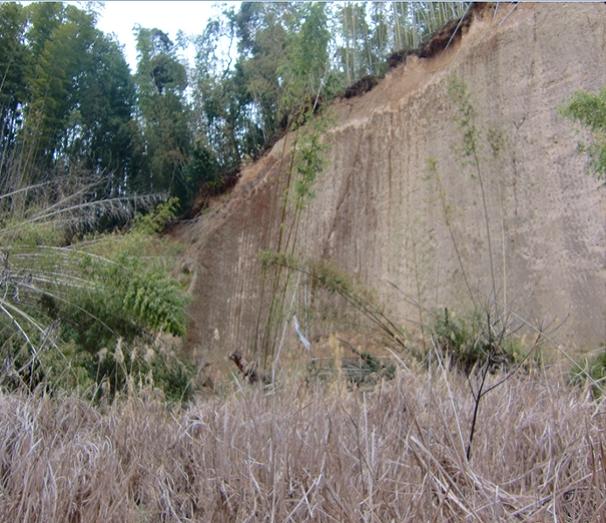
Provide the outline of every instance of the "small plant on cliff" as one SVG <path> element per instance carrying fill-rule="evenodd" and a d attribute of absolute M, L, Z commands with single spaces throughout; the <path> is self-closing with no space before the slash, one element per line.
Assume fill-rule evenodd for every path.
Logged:
<path fill-rule="evenodd" d="M 373 387 L 382 381 L 394 380 L 396 373 L 396 367 L 392 362 L 379 359 L 366 351 L 360 350 L 344 340 L 334 338 L 339 345 L 334 358 L 321 359 L 323 358 L 312 359 L 307 366 L 307 376 L 306 381 L 309 383 L 315 381 L 325 382 L 336 379 L 345 378 L 351 387 L 366 389 Z M 354 357 L 343 357 L 341 346 L 345 346 L 353 353 Z"/>
<path fill-rule="evenodd" d="M 317 118 L 309 124 L 309 129 L 299 138 L 295 154 L 294 164 L 297 174 L 294 190 L 295 196 L 295 205 L 302 208 L 310 199 L 314 197 L 313 186 L 318 175 L 325 167 L 326 159 L 327 145 L 322 142 L 322 134 L 325 129 L 325 122 L 324 118 Z"/>
<path fill-rule="evenodd" d="M 493 248 L 487 197 L 483 170 L 481 166 L 479 137 L 480 133 L 476 123 L 476 112 L 471 101 L 470 93 L 465 83 L 456 77 L 451 77 L 448 87 L 448 93 L 455 105 L 457 112 L 457 122 L 462 133 L 461 155 L 470 166 L 473 174 L 478 182 L 480 190 L 486 238 L 492 289 L 492 299 L 496 309 L 497 300 L 497 289 Z M 493 145 L 494 141 L 493 132 L 489 132 L 487 139 L 493 153 L 500 150 Z"/>
<path fill-rule="evenodd" d="M 560 109 L 561 114 L 568 118 L 579 123 L 585 127 L 591 132 L 592 140 L 589 144 L 579 143 L 579 151 L 588 153 L 590 161 L 590 167 L 596 178 L 606 185 L 606 88 L 603 88 L 599 93 L 595 94 L 581 91 L 574 94 L 570 101 Z"/>

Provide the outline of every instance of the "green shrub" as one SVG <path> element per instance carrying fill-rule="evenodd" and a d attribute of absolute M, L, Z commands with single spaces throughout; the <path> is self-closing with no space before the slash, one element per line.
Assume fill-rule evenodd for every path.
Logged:
<path fill-rule="evenodd" d="M 580 91 L 574 94 L 570 101 L 564 106 L 560 108 L 561 114 L 579 123 L 591 131 L 592 137 L 591 143 L 587 144 L 579 144 L 579 151 L 588 153 L 590 160 L 591 169 L 599 180 L 606 182 L 606 88 L 603 88 L 600 92 L 596 94 Z"/>
<path fill-rule="evenodd" d="M 493 371 L 499 369 L 508 369 L 524 360 L 526 353 L 521 342 L 509 335 L 495 333 L 489 319 L 484 315 L 478 312 L 474 312 L 466 316 L 456 316 L 446 308 L 442 311 L 434 313 L 432 322 L 429 328 L 435 347 L 452 368 L 458 369 L 467 375 L 471 374 L 474 370 L 482 367 L 488 363 Z M 536 356 L 533 361 L 537 361 L 540 356 Z"/>
<path fill-rule="evenodd" d="M 180 206 L 180 202 L 178 198 L 172 197 L 165 202 L 161 203 L 151 212 L 136 216 L 133 227 L 132 232 L 150 235 L 162 232 L 168 224 L 175 220 Z"/>
<path fill-rule="evenodd" d="M 95 257 L 84 256 L 80 261 L 83 274 L 91 284 L 87 289 L 79 289 L 71 294 L 70 299 L 62 308 L 68 323 L 76 327 L 76 341 L 84 347 L 98 350 L 99 343 L 107 343 L 117 335 L 129 341 L 147 331 L 165 332 L 179 337 L 185 333 L 185 313 L 186 295 L 177 282 L 162 268 L 132 256 L 120 255 L 113 261 L 101 260 Z"/>
<path fill-rule="evenodd" d="M 377 358 L 366 352 L 360 352 L 358 359 L 343 362 L 343 368 L 349 381 L 356 386 L 360 387 L 363 386 L 375 385 L 381 380 L 392 380 L 395 376 L 395 365 L 392 363 L 384 363 Z"/>

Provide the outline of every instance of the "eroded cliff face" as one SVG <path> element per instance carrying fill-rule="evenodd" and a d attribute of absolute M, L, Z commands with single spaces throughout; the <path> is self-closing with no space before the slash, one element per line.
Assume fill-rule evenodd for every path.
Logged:
<path fill-rule="evenodd" d="M 314 185 L 315 196 L 300 215 L 295 254 L 306 259 L 327 259 L 374 291 L 393 318 L 405 324 L 419 320 L 419 304 L 426 308 L 447 307 L 463 312 L 490 298 L 494 281 L 500 306 L 531 322 L 549 323 L 553 341 L 577 348 L 591 347 L 606 339 L 606 191 L 587 172 L 586 158 L 577 152 L 577 142 L 586 136 L 558 114 L 558 109 L 577 89 L 596 90 L 606 85 L 606 8 L 603 4 L 557 5 L 510 6 L 478 11 L 464 37 L 431 59 L 411 57 L 364 96 L 340 101 L 331 106 L 326 167 Z M 268 306 L 267 277 L 263 277 L 258 254 L 263 249 L 276 249 L 293 135 L 288 135 L 257 163 L 247 168 L 233 192 L 178 232 L 189 245 L 188 258 L 194 274 L 189 344 L 198 354 L 251 348 L 258 333 L 258 326 Z M 466 84 L 475 111 L 480 153 L 480 174 L 456 152 L 463 139 L 448 86 L 454 76 Z"/>

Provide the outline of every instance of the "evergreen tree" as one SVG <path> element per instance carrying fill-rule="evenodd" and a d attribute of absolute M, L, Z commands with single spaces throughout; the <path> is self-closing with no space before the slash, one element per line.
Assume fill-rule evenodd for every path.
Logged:
<path fill-rule="evenodd" d="M 0 8 L 0 57 L 0 148 L 4 153 L 2 157 L 6 155 L 7 150 L 14 145 L 16 135 L 22 124 L 22 105 L 26 97 L 25 68 L 30 58 L 28 49 L 25 43 L 25 31 L 27 22 L 26 9 L 17 3 L 1 3 Z"/>
<path fill-rule="evenodd" d="M 95 14 L 70 5 L 66 6 L 59 3 L 39 3 L 23 7 L 17 4 L 1 4 L 0 62 L 4 71 L 0 99 L 2 158 L 0 173 L 8 170 L 7 149 L 21 144 L 18 170 L 25 184 L 41 176 L 48 177 L 55 167 L 81 166 L 96 176 L 103 175 L 107 180 L 105 195 L 123 192 L 125 182 L 137 169 L 137 127 L 133 118 L 136 102 L 133 81 L 119 46 L 95 27 Z"/>
<path fill-rule="evenodd" d="M 136 110 L 135 86 L 127 64 L 117 43 L 98 31 L 89 53 L 88 74 L 83 75 L 79 88 L 79 109 L 75 110 L 72 117 L 72 125 L 80 130 L 68 154 L 74 158 L 81 158 L 88 169 L 98 175 L 105 174 L 107 193 L 113 195 L 122 194 L 126 189 L 125 183 L 138 174 L 141 164 L 141 152 L 137 147 L 140 131 L 133 117 Z"/>
<path fill-rule="evenodd" d="M 29 98 L 26 103 L 26 126 L 29 139 L 36 142 L 37 157 L 44 167 L 50 167 L 70 146 L 76 134 L 69 128 L 71 112 L 78 106 L 79 84 L 85 74 L 89 60 L 88 53 L 95 36 L 94 17 L 72 6 L 64 6 L 60 4 L 31 4 L 31 27 L 26 38 L 31 39 L 32 57 L 26 81 L 29 89 Z"/>
<path fill-rule="evenodd" d="M 138 64 L 136 78 L 140 114 L 145 141 L 145 159 L 148 171 L 141 170 L 132 181 L 131 186 L 148 190 L 161 190 L 177 194 L 187 192 L 187 183 L 185 171 L 188 162 L 192 142 L 190 124 L 190 116 L 185 96 L 187 81 L 186 69 L 176 56 L 177 48 L 166 34 L 158 29 L 138 28 L 137 33 Z"/>
<path fill-rule="evenodd" d="M 295 113 L 301 109 L 301 104 L 305 105 L 314 104 L 328 82 L 330 69 L 329 51 L 330 33 L 328 29 L 328 20 L 323 3 L 306 4 L 301 13 L 303 21 L 299 31 L 288 40 L 286 48 L 286 55 L 287 59 L 279 71 L 282 77 L 283 88 L 280 103 L 282 110 L 285 114 Z"/>

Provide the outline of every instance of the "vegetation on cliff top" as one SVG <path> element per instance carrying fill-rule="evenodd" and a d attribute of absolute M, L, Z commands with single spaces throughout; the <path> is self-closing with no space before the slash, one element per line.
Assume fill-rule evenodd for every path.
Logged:
<path fill-rule="evenodd" d="M 363 76 L 383 73 L 389 52 L 414 48 L 445 22 L 464 13 L 468 4 L 405 2 L 381 3 L 348 2 L 344 3 L 244 3 L 238 7 L 228 6 L 192 39 L 198 54 L 193 68 L 179 59 L 179 52 L 188 41 L 184 37 L 174 42 L 158 28 L 136 28 L 138 59 L 136 70 L 132 75 L 116 40 L 96 28 L 96 4 L 33 3 L 26 5 L 2 2 L 0 9 L 0 176 L 4 176 L 7 159 L 20 155 L 37 182 L 57 172 L 77 166 L 103 180 L 97 191 L 106 198 L 147 192 L 164 192 L 180 197 L 182 209 L 187 209 L 201 186 L 215 191 L 230 180 L 243 161 L 256 157 L 291 125 L 300 125 L 300 116 L 312 105 L 327 100 Z"/>

